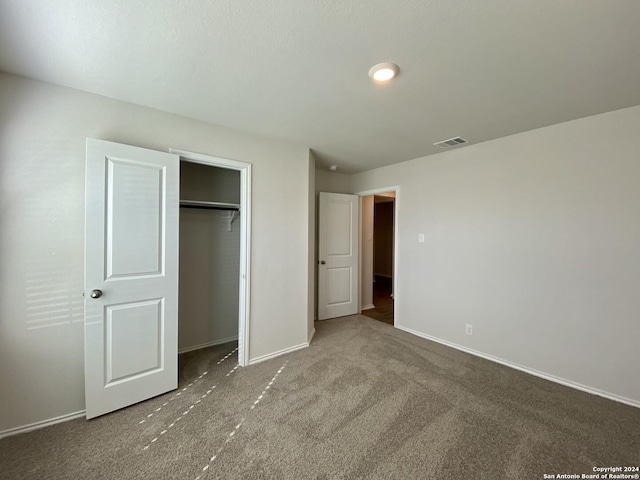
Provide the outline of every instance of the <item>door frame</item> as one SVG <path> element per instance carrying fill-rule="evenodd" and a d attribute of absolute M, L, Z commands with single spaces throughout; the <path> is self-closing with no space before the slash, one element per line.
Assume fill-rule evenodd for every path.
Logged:
<path fill-rule="evenodd" d="M 238 332 L 238 361 L 240 366 L 249 366 L 250 306 L 250 275 L 251 229 L 251 164 L 225 158 L 170 148 L 168 152 L 178 155 L 182 160 L 220 168 L 235 170 L 240 172 L 240 266 Z"/>
<path fill-rule="evenodd" d="M 392 287 L 394 303 L 394 328 L 398 328 L 400 325 L 398 312 L 399 310 L 400 295 L 397 287 L 397 283 L 399 268 L 398 269 L 399 241 L 399 220 L 400 188 L 399 184 L 394 186 L 386 187 L 357 192 L 354 194 L 360 196 L 359 223 L 359 233 L 361 238 L 362 232 L 362 197 L 384 193 L 395 192 L 394 211 L 394 237 L 393 260 L 393 276 Z M 360 252 L 359 259 L 359 265 L 360 285 L 362 285 L 362 257 Z M 358 290 L 358 301 L 359 313 L 361 313 L 361 287 Z"/>

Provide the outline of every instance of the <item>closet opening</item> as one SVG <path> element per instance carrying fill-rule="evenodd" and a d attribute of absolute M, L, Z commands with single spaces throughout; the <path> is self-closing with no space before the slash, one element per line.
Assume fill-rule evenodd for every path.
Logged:
<path fill-rule="evenodd" d="M 225 159 L 172 150 L 180 156 L 179 276 L 178 311 L 178 354 L 194 352 L 187 357 L 192 360 L 193 355 L 205 358 L 208 352 L 218 357 L 222 347 L 230 353 L 227 363 L 236 359 L 241 366 L 247 365 L 249 356 L 248 346 L 249 279 L 249 204 L 250 164 Z"/>

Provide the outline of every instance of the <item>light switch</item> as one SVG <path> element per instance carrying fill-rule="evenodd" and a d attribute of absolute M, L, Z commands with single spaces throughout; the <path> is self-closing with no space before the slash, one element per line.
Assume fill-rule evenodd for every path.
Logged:
<path fill-rule="evenodd" d="M 424 243 L 425 241 L 425 235 L 422 233 L 421 232 L 418 236 L 418 242 L 420 243 Z"/>

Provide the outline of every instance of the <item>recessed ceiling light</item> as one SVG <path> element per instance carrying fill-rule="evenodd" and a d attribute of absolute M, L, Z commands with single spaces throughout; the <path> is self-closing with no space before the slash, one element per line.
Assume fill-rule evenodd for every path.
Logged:
<path fill-rule="evenodd" d="M 334 172 L 338 170 L 338 166 L 334 164 L 329 167 L 330 170 Z"/>
<path fill-rule="evenodd" d="M 385 82 L 389 81 L 398 75 L 399 68 L 396 64 L 392 63 L 379 63 L 371 68 L 369 71 L 369 75 L 374 81 L 379 82 Z"/>

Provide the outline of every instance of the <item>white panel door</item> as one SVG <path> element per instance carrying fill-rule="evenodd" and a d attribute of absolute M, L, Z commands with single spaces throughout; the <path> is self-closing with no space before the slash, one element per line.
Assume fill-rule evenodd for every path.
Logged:
<path fill-rule="evenodd" d="M 87 138 L 85 233 L 85 385 L 86 417 L 90 419 L 177 388 L 178 217 L 179 213 L 179 159 L 176 155 Z"/>
<path fill-rule="evenodd" d="M 358 313 L 358 200 L 358 196 L 354 195 L 327 193 L 322 192 L 319 196 L 319 242 L 318 246 L 319 254 L 318 277 L 318 318 L 321 320 Z"/>

